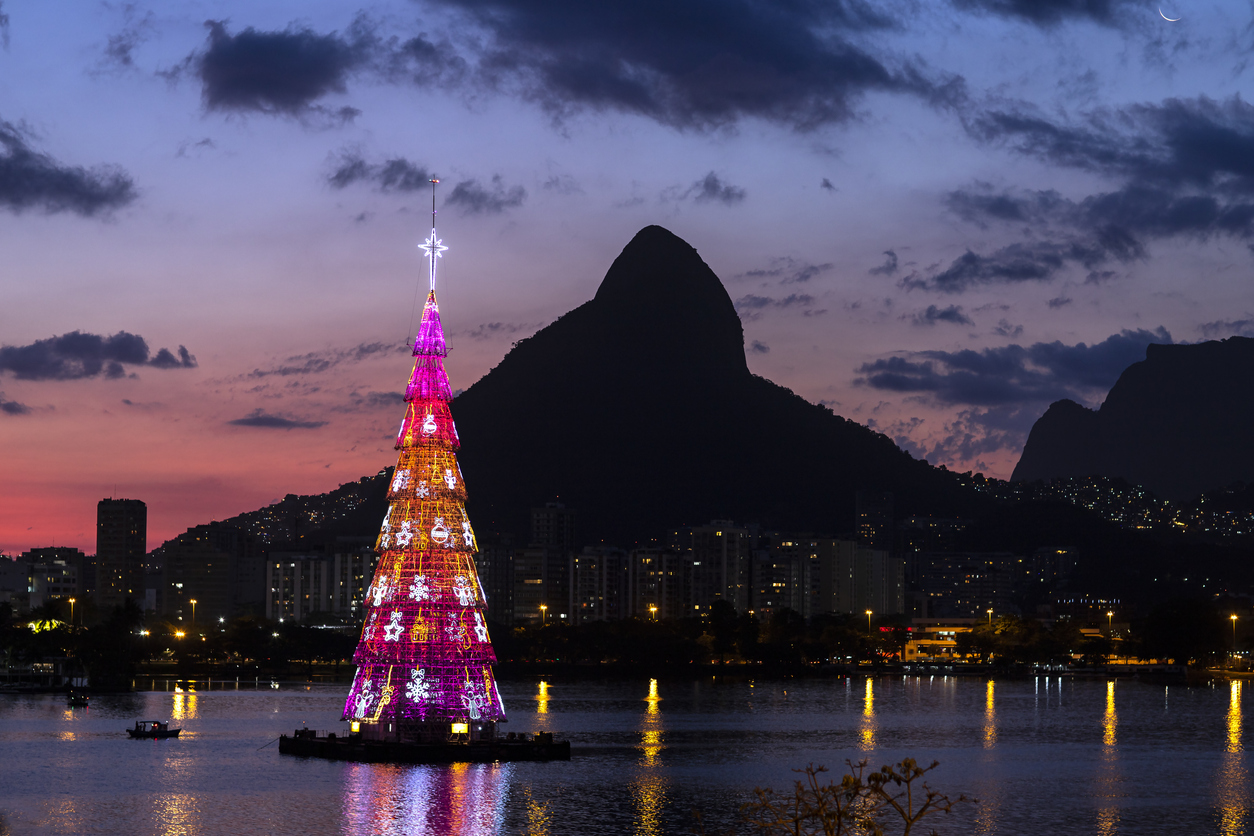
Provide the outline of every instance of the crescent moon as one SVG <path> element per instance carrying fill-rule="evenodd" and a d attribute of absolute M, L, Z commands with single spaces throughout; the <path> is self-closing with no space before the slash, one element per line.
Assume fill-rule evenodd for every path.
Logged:
<path fill-rule="evenodd" d="M 1160 6 L 1159 10 L 1160 16 L 1162 16 L 1164 20 L 1171 22 L 1177 22 L 1182 18 L 1177 18 L 1173 19 L 1166 16 L 1162 11 Z"/>

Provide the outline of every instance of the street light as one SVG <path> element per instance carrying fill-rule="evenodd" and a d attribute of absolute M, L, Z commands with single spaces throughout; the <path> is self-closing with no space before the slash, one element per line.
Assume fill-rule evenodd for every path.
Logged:
<path fill-rule="evenodd" d="M 867 617 L 868 629 L 868 635 L 872 634 L 871 633 L 871 622 L 872 610 L 868 609 L 865 613 Z"/>
<path fill-rule="evenodd" d="M 197 599 L 190 599 L 190 603 L 192 607 L 191 626 L 194 631 L 195 625 L 195 608 L 197 603 Z"/>
<path fill-rule="evenodd" d="M 546 617 L 547 605 L 541 604 L 540 609 L 542 617 L 542 625 L 546 622 Z"/>
<path fill-rule="evenodd" d="M 1113 611 L 1109 611 L 1105 614 L 1108 616 L 1108 633 L 1113 633 Z"/>
<path fill-rule="evenodd" d="M 74 622 L 74 606 L 77 600 L 73 597 L 67 599 L 71 606 L 71 625 L 73 628 Z M 1235 641 L 1234 644 L 1235 647 Z"/>
<path fill-rule="evenodd" d="M 988 622 L 991 627 L 991 623 L 992 615 L 994 610 L 992 608 L 988 608 L 986 611 L 988 615 Z"/>
<path fill-rule="evenodd" d="M 652 620 L 656 622 L 656 618 L 657 606 L 655 605 L 650 605 L 649 608 L 651 615 Z"/>
<path fill-rule="evenodd" d="M 1237 650 L 1236 633 L 1238 615 L 1232 614 L 1230 618 L 1233 630 L 1233 654 L 1235 655 Z"/>

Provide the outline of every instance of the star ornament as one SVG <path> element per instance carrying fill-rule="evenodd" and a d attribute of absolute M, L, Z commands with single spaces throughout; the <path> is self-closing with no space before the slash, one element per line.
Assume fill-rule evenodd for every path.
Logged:
<path fill-rule="evenodd" d="M 430 237 L 418 247 L 423 249 L 426 257 L 433 257 L 437 258 L 442 257 L 442 253 L 449 248 L 442 244 L 442 240 L 436 238 L 436 233 L 433 227 Z"/>
<path fill-rule="evenodd" d="M 398 641 L 402 630 L 400 622 L 401 613 L 397 612 L 393 612 L 390 622 L 384 627 L 385 637 L 385 641 Z"/>

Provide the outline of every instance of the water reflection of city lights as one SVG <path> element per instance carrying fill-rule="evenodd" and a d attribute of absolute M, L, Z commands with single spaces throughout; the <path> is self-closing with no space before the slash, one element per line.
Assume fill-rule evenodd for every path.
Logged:
<path fill-rule="evenodd" d="M 1226 719 L 1226 751 L 1216 776 L 1216 803 L 1220 813 L 1219 832 L 1222 836 L 1238 836 L 1246 833 L 1250 818 L 1249 780 L 1244 761 L 1242 737 L 1242 681 L 1234 680 L 1229 683 L 1229 703 Z"/>
<path fill-rule="evenodd" d="M 875 748 L 875 741 L 876 721 L 874 711 L 874 703 L 873 680 L 869 676 L 865 682 L 864 707 L 859 733 L 859 742 L 861 750 L 868 751 Z"/>
<path fill-rule="evenodd" d="M 346 836 L 497 836 L 504 828 L 505 803 L 512 774 L 511 764 L 463 764 L 409 767 L 364 764 L 351 766 L 344 784 L 342 833 Z M 540 836 L 547 833 L 547 828 L 535 832 Z"/>
<path fill-rule="evenodd" d="M 1115 681 L 1108 681 L 1106 692 L 1106 709 L 1103 719 L 1103 727 L 1104 731 L 1103 744 L 1108 747 L 1116 745 L 1117 739 L 1117 716 L 1115 702 Z"/>
<path fill-rule="evenodd" d="M 650 679 L 648 696 L 646 698 L 647 707 L 646 709 L 647 713 L 657 715 L 660 710 L 659 705 L 660 701 L 660 697 L 658 693 L 658 685 L 656 679 Z"/>
<path fill-rule="evenodd" d="M 1117 799 L 1121 793 L 1120 787 L 1121 777 L 1118 765 L 1117 732 L 1117 717 L 1115 693 L 1115 684 L 1114 680 L 1107 682 L 1105 712 L 1103 716 L 1103 740 L 1102 763 L 1098 773 L 1095 789 L 1099 799 L 1096 830 L 1099 836 L 1113 836 L 1118 833 L 1121 816 Z"/>
<path fill-rule="evenodd" d="M 177 688 L 173 695 L 173 703 L 171 713 L 172 719 L 178 721 L 197 718 L 198 712 L 198 696 L 195 691 L 183 691 Z"/>
<path fill-rule="evenodd" d="M 544 714 L 548 713 L 549 700 L 548 693 L 548 683 L 544 681 L 540 681 L 538 686 L 537 701 L 537 714 Z"/>
<path fill-rule="evenodd" d="M 989 680 L 986 685 L 985 723 L 983 731 L 983 742 L 985 748 L 991 748 L 996 744 L 997 733 L 995 703 L 995 684 L 993 680 Z"/>
<path fill-rule="evenodd" d="M 664 731 L 660 707 L 661 700 L 656 679 L 650 679 L 646 700 L 645 712 L 641 720 L 641 742 L 642 756 L 639 764 L 642 769 L 631 785 L 636 808 L 635 833 L 639 836 L 657 836 L 662 833 L 661 816 L 666 801 L 669 782 L 662 769 L 661 752 L 665 748 Z"/>
<path fill-rule="evenodd" d="M 195 796 L 183 794 L 159 795 L 155 800 L 154 820 L 160 823 L 162 836 L 194 836 L 201 832 L 200 811 Z"/>
<path fill-rule="evenodd" d="M 548 836 L 551 824 L 552 815 L 549 809 L 547 800 L 541 801 L 533 797 L 529 786 L 522 789 L 525 802 L 526 818 L 526 825 L 525 836 Z"/>

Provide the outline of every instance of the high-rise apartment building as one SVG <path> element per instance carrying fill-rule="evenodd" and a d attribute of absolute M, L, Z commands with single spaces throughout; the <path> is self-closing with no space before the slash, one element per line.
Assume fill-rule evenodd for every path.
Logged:
<path fill-rule="evenodd" d="M 894 498 L 892 493 L 864 490 L 858 490 L 855 497 L 856 529 L 856 538 L 859 543 L 868 548 L 888 552 L 894 552 Z"/>
<path fill-rule="evenodd" d="M 121 605 L 129 598 L 141 604 L 144 597 L 143 576 L 146 551 L 146 533 L 147 511 L 144 501 L 130 499 L 101 499 L 98 504 L 97 525 L 96 581 L 97 601 L 102 611 Z"/>
<path fill-rule="evenodd" d="M 715 600 L 724 600 L 743 613 L 750 608 L 750 562 L 751 540 L 747 529 L 739 527 L 729 520 L 716 520 L 707 525 L 682 529 L 671 534 L 671 544 L 678 551 L 691 553 L 691 590 L 689 596 L 694 615 L 706 614 Z"/>

